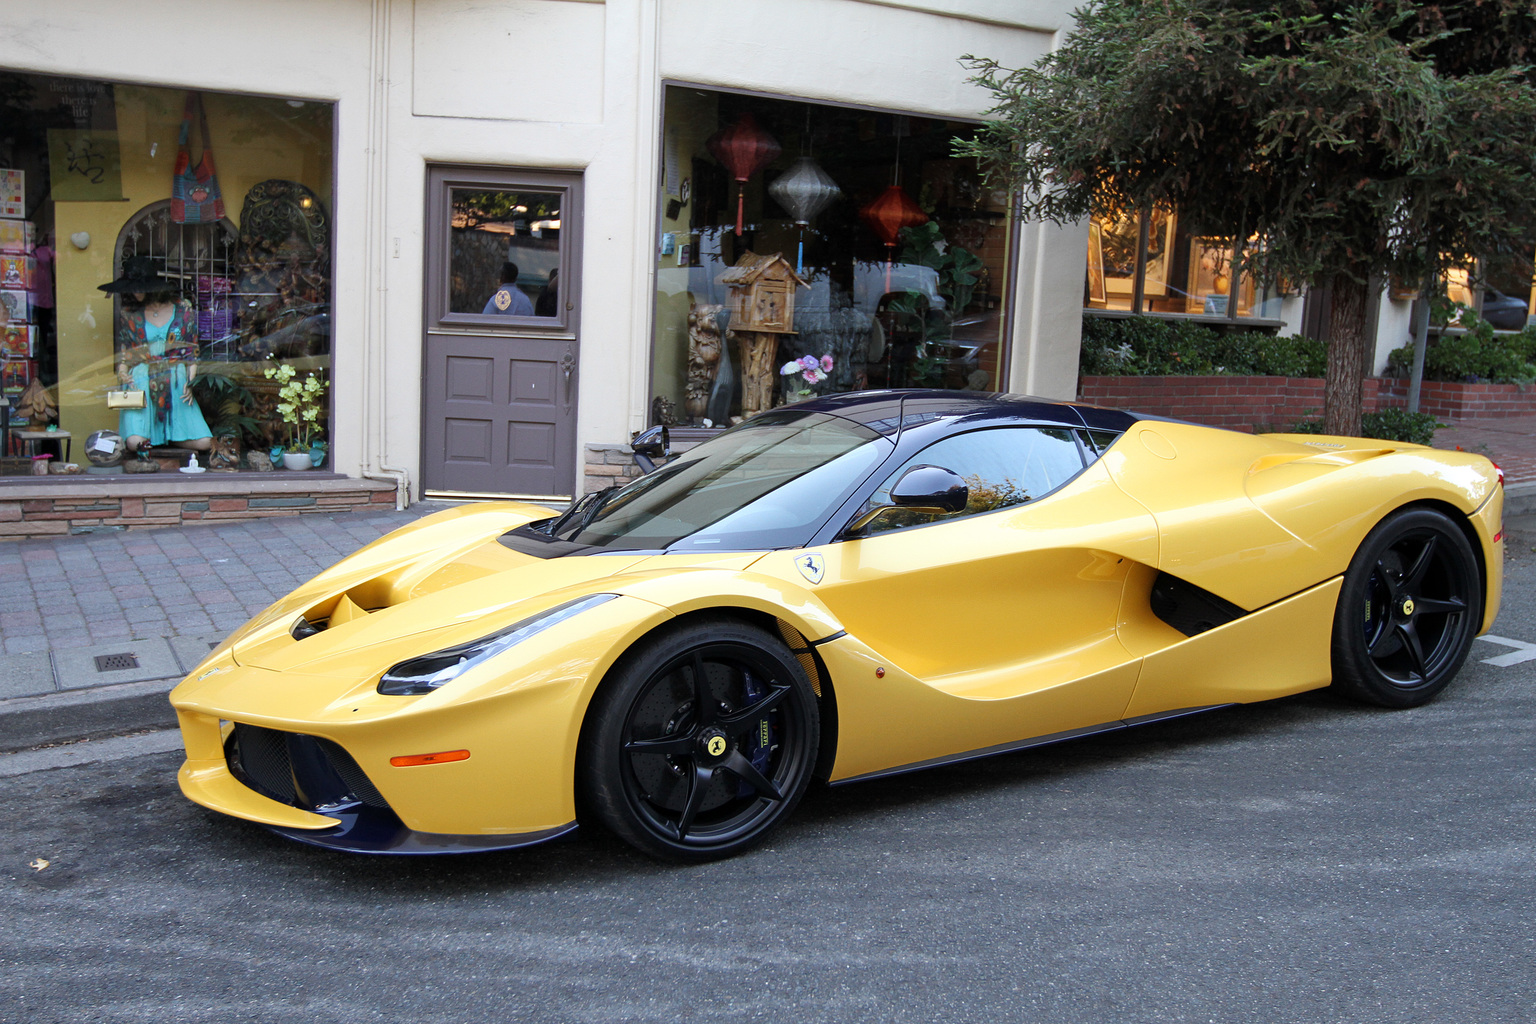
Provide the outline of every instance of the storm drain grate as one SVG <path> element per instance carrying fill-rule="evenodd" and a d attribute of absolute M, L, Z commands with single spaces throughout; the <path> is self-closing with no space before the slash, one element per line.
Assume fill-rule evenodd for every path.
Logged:
<path fill-rule="evenodd" d="M 136 655 L 131 653 L 120 653 L 116 654 L 95 656 L 94 661 L 97 672 L 112 672 L 139 668 L 140 664 Z"/>

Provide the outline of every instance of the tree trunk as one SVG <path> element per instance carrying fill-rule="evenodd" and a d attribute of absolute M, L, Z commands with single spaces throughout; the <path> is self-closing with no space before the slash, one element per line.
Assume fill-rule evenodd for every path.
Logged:
<path fill-rule="evenodd" d="M 1366 338 L 1368 288 L 1363 267 L 1357 276 L 1346 273 L 1337 273 L 1332 280 L 1332 304 L 1330 314 L 1330 335 L 1327 350 L 1324 428 L 1327 434 L 1357 436 L 1361 433 L 1363 379 L 1367 371 L 1367 352 L 1370 340 Z"/>

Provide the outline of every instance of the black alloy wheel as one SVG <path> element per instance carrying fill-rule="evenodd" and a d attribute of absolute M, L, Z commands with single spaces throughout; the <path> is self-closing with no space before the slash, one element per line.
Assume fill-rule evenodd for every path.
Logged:
<path fill-rule="evenodd" d="M 759 842 L 790 813 L 806 789 L 818 754 L 819 714 L 816 695 L 800 663 L 780 640 L 764 631 L 734 620 L 715 619 L 693 622 L 647 642 L 616 665 L 594 702 L 583 732 L 580 779 L 586 808 L 618 836 L 643 851 L 667 860 L 699 862 L 739 854 Z"/>
<path fill-rule="evenodd" d="M 1414 707 L 1431 699 L 1447 685 L 1463 665 L 1482 617 L 1482 580 L 1475 554 L 1465 534 L 1444 513 L 1422 508 L 1400 512 L 1383 521 L 1368 535 L 1345 574 L 1333 630 L 1334 687 L 1363 702 L 1394 708 Z"/>

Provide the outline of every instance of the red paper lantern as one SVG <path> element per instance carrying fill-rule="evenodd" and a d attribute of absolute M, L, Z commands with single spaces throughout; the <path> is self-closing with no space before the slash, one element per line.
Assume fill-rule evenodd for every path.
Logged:
<path fill-rule="evenodd" d="M 741 236 L 744 226 L 744 185 L 749 178 L 774 160 L 782 150 L 775 139 L 759 127 L 752 113 L 743 113 L 734 125 L 714 134 L 706 142 L 708 149 L 729 171 L 738 185 L 738 212 L 735 234 Z"/>
<path fill-rule="evenodd" d="M 899 185 L 891 185 L 860 211 L 860 215 L 887 247 L 895 246 L 901 229 L 925 223 L 930 219 Z"/>
<path fill-rule="evenodd" d="M 890 292 L 892 251 L 903 228 L 924 224 L 930 219 L 899 185 L 891 185 L 872 202 L 860 210 L 860 215 L 887 247 L 887 262 L 885 280 L 885 291 Z"/>

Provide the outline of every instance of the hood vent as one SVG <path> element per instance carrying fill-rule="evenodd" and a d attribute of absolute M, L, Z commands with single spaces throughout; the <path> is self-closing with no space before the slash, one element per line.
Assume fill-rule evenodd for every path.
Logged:
<path fill-rule="evenodd" d="M 289 631 L 294 640 L 302 640 L 325 630 L 367 615 L 370 611 L 353 599 L 351 591 L 342 594 L 332 602 L 328 602 L 311 609 L 295 621 Z M 327 604 L 331 605 L 327 611 Z"/>

